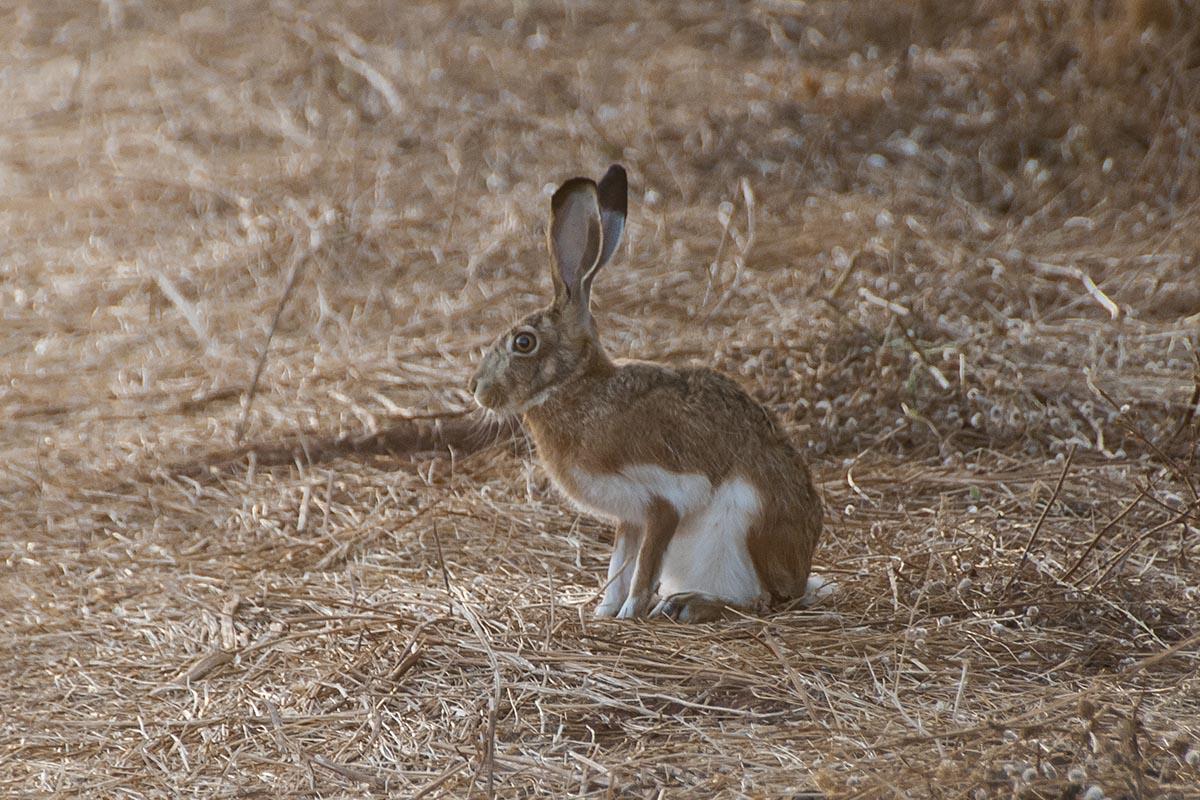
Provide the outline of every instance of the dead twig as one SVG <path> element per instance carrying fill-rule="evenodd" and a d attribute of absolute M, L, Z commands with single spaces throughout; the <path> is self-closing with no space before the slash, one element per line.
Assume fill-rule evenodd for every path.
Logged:
<path fill-rule="evenodd" d="M 299 256 L 293 259 L 285 287 L 275 311 L 265 340 L 260 350 L 251 382 L 247 390 L 241 413 L 235 430 L 234 441 L 240 445 L 244 434 L 249 414 L 253 404 L 270 345 L 276 331 L 284 309 L 292 293 L 306 258 Z"/>
<path fill-rule="evenodd" d="M 1040 531 L 1051 508 L 1057 500 L 1061 491 L 1072 462 L 1076 449 L 1073 444 L 1065 458 L 1063 466 L 1051 496 L 1043 508 L 1023 548 L 1021 557 L 1008 580 L 1001 594 L 1006 600 L 1012 586 L 1018 578 L 1028 558 L 1031 549 Z"/>

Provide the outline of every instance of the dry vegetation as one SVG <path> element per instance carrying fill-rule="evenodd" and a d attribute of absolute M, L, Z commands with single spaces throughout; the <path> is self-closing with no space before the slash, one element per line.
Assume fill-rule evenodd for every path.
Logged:
<path fill-rule="evenodd" d="M 0 10 L 0 794 L 117 796 L 684 797 L 1200 797 L 1200 559 L 1196 407 L 1200 382 L 1200 14 L 1195 0 L 959 2 L 635 2 L 519 0 L 489 4 L 18 2 Z M 628 243 L 596 288 L 604 335 L 615 353 L 721 366 L 774 408 L 810 453 L 829 511 L 817 568 L 841 586 L 821 607 L 698 627 L 592 621 L 609 531 L 564 507 L 517 437 L 481 425 L 462 387 L 483 342 L 547 291 L 541 233 L 548 186 L 621 159 L 634 185 Z M 235 439 L 254 369 L 290 277 L 295 276 L 240 443 Z"/>

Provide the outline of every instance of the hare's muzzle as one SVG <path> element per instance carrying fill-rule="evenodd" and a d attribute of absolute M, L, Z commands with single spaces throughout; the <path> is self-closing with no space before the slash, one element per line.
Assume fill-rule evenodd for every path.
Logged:
<path fill-rule="evenodd" d="M 492 387 L 492 383 L 486 376 L 482 377 L 478 371 L 470 379 L 468 385 L 468 389 L 477 404 L 483 408 L 491 408 L 493 398 L 489 397 Z"/>
<path fill-rule="evenodd" d="M 494 409 L 504 404 L 506 395 L 504 370 L 507 365 L 505 354 L 497 348 L 492 348 L 485 356 L 474 372 L 468 384 L 468 388 L 478 405 L 484 408 Z"/>

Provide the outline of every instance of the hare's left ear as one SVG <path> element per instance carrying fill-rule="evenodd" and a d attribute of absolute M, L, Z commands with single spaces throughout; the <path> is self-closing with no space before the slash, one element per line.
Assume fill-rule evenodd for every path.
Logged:
<path fill-rule="evenodd" d="M 609 261 L 619 245 L 625 222 L 627 210 L 627 177 L 624 168 L 618 164 L 613 164 L 609 168 L 597 187 L 597 192 L 602 224 L 602 245 L 599 258 L 591 270 L 583 275 L 584 292 L 590 295 L 592 281 L 596 273 Z"/>
<path fill-rule="evenodd" d="M 600 259 L 603 238 L 600 207 L 596 183 L 587 178 L 572 178 L 561 185 L 552 198 L 548 239 L 553 262 L 552 273 L 555 290 L 555 304 L 561 307 L 570 305 L 587 314 L 589 281 L 585 281 L 585 276 L 594 271 Z"/>

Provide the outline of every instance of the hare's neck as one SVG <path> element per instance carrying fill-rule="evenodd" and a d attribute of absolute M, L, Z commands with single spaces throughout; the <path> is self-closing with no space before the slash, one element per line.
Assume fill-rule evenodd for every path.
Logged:
<path fill-rule="evenodd" d="M 578 446 L 585 432 L 581 429 L 591 417 L 590 409 L 604 394 L 605 386 L 617 368 L 597 344 L 595 348 L 568 379 L 557 386 L 542 403 L 524 413 L 524 421 L 544 458 L 555 459 L 568 453 Z"/>

